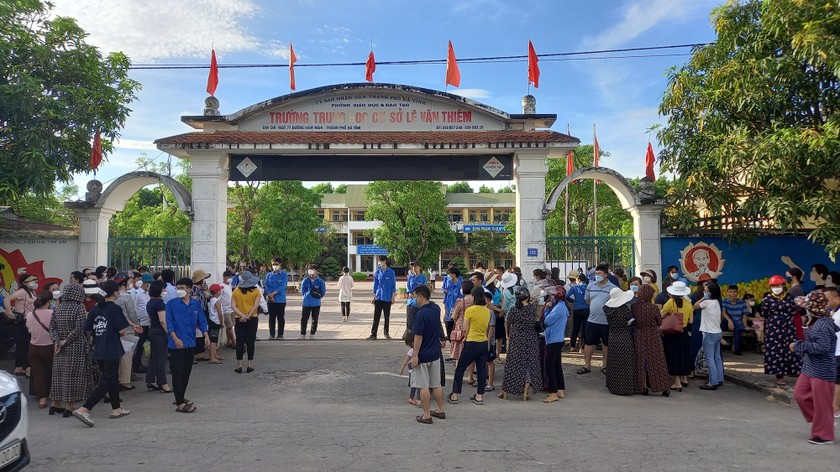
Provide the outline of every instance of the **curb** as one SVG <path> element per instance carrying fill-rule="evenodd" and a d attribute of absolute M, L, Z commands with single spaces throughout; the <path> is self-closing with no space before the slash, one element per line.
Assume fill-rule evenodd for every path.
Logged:
<path fill-rule="evenodd" d="M 744 377 L 743 377 L 726 373 L 724 375 L 725 380 L 741 386 L 747 388 L 757 391 L 766 395 L 776 401 L 789 405 L 794 405 L 795 403 L 792 396 L 792 392 L 786 389 L 782 389 L 775 387 L 770 387 L 756 383 Z"/>

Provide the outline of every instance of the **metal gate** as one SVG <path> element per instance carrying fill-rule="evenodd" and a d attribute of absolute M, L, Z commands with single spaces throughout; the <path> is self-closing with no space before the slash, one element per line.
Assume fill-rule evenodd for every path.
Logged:
<path fill-rule="evenodd" d="M 148 266 L 152 272 L 159 272 L 164 269 L 171 269 L 175 271 L 176 278 L 191 277 L 190 262 L 190 256 L 191 242 L 190 238 L 108 238 L 108 266 L 121 270 L 135 269 L 142 266 Z"/>
<path fill-rule="evenodd" d="M 571 236 L 567 237 L 548 237 L 546 243 L 547 266 L 551 268 L 559 267 L 561 278 L 565 278 L 568 273 L 579 268 L 586 269 L 602 263 L 607 263 L 613 271 L 616 267 L 623 267 L 628 276 L 633 276 L 635 263 L 634 254 L 634 238 L 630 236 Z"/>

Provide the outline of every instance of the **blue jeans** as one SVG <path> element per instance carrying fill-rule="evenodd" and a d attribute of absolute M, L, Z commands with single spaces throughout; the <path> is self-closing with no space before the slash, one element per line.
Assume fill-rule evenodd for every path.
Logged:
<path fill-rule="evenodd" d="M 741 320 L 733 320 L 733 328 L 734 326 L 733 335 L 733 352 L 737 353 L 741 353 L 742 335 L 746 328 Z"/>
<path fill-rule="evenodd" d="M 703 332 L 703 348 L 708 366 L 709 374 L 709 385 L 718 385 L 723 383 L 724 379 L 724 373 L 722 357 L 721 358 L 720 342 L 722 338 L 722 333 L 709 333 Z"/>

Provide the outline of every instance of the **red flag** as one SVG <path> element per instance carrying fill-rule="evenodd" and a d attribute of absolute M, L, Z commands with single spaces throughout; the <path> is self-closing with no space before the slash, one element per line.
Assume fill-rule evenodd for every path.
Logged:
<path fill-rule="evenodd" d="M 538 57 L 532 43 L 529 39 L 528 48 L 528 75 L 529 83 L 533 84 L 535 88 L 539 88 L 539 78 L 540 72 L 538 64 Z"/>
<path fill-rule="evenodd" d="M 454 50 L 451 41 L 449 41 L 448 48 L 448 53 L 446 69 L 446 84 L 451 85 L 458 87 L 460 86 L 460 72 L 458 67 L 456 58 Z"/>
<path fill-rule="evenodd" d="M 599 163 L 600 149 L 596 134 L 595 133 L 594 129 L 593 127 L 594 147 L 594 165 L 592 165 L 596 168 L 599 167 Z"/>
<path fill-rule="evenodd" d="M 654 164 L 656 159 L 651 143 L 649 143 L 647 149 L 645 161 L 646 161 L 646 176 L 652 181 L 656 179 L 654 171 Z"/>
<path fill-rule="evenodd" d="M 573 150 L 568 153 L 567 158 L 567 164 L 566 169 L 567 173 L 567 177 L 573 174 L 574 172 L 574 164 L 573 160 L 574 156 L 574 150 Z"/>
<path fill-rule="evenodd" d="M 213 97 L 219 82 L 217 61 L 214 49 L 211 49 L 211 61 L 209 75 L 208 75 L 206 91 Z"/>
<path fill-rule="evenodd" d="M 290 42 L 289 68 L 290 80 L 290 89 L 294 91 L 296 88 L 294 68 L 294 63 L 298 60 L 294 52 L 292 43 Z"/>
<path fill-rule="evenodd" d="M 97 130 L 94 139 L 91 152 L 90 161 L 90 166 L 91 170 L 96 170 L 102 162 L 102 157 L 101 135 L 99 130 Z"/>
<path fill-rule="evenodd" d="M 376 70 L 376 65 L 374 56 L 374 52 L 371 50 L 366 63 L 365 76 L 366 81 L 373 82 L 373 75 Z"/>

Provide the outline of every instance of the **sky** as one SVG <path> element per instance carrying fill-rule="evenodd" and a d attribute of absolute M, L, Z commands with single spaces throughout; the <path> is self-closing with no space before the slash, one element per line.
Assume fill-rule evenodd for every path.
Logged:
<path fill-rule="evenodd" d="M 107 52 L 122 51 L 136 64 L 209 64 L 211 46 L 215 50 L 220 65 L 235 63 L 287 64 L 290 41 L 295 46 L 297 91 L 328 85 L 364 81 L 364 66 L 298 67 L 307 63 L 364 62 L 372 46 L 378 61 L 444 59 L 450 39 L 458 58 L 524 55 L 531 39 L 538 54 L 703 43 L 716 39 L 709 15 L 721 0 L 447 0 L 144 0 L 54 0 L 56 15 L 73 17 L 89 34 L 88 42 Z M 667 84 L 668 70 L 689 60 L 689 48 L 627 54 L 658 54 L 667 56 L 588 60 L 540 60 L 540 87 L 529 91 L 537 100 L 537 112 L 558 114 L 553 130 L 565 133 L 567 125 L 582 144 L 592 143 L 593 124 L 596 128 L 600 148 L 612 154 L 600 162 L 630 178 L 644 176 L 644 155 L 649 138 L 658 153 L 655 133 L 647 133 L 650 127 L 664 121 L 657 111 Z M 137 169 L 136 159 L 144 154 L 164 163 L 170 156 L 155 149 L 153 140 L 194 130 L 179 121 L 182 115 L 202 115 L 208 70 L 190 70 L 133 70 L 129 76 L 143 84 L 115 149 L 95 176 L 106 184 L 121 175 Z M 511 113 L 522 113 L 521 98 L 528 93 L 526 61 L 477 64 L 460 63 L 461 87 L 447 90 Z M 217 94 L 222 114 L 230 114 L 255 103 L 290 93 L 287 67 L 275 68 L 221 69 Z M 445 64 L 428 65 L 378 65 L 374 81 L 444 90 Z M 82 173 L 75 180 L 82 192 L 91 175 Z M 497 188 L 513 182 L 493 182 Z"/>

